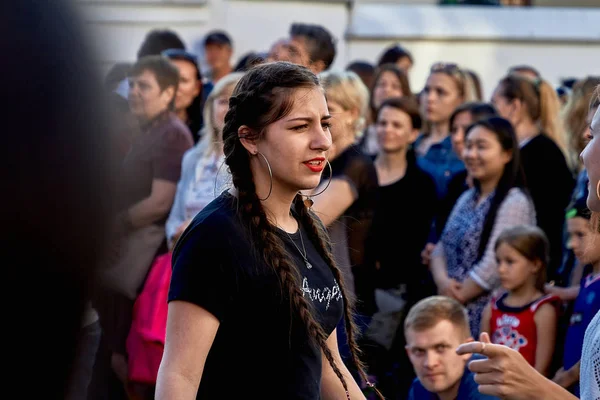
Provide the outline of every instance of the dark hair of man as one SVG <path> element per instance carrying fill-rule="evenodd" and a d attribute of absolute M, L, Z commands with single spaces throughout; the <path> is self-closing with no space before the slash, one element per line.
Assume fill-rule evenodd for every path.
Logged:
<path fill-rule="evenodd" d="M 322 26 L 313 24 L 293 23 L 290 29 L 290 37 L 303 37 L 306 41 L 311 62 L 323 61 L 326 71 L 332 64 L 336 55 L 335 41 L 331 33 Z"/>
<path fill-rule="evenodd" d="M 411 64 L 414 63 L 413 56 L 409 51 L 402 47 L 398 45 L 394 45 L 387 48 L 383 53 L 379 59 L 377 65 L 379 66 L 390 63 L 395 64 L 404 58 L 408 58 L 410 60 Z"/>
<path fill-rule="evenodd" d="M 164 50 L 176 48 L 179 49 L 185 49 L 185 44 L 178 34 L 171 30 L 153 30 L 148 33 L 138 51 L 137 56 L 138 59 L 151 55 L 160 55 Z"/>

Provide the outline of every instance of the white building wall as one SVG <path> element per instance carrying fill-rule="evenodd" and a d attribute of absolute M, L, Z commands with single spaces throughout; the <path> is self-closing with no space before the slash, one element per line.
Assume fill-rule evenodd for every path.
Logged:
<path fill-rule="evenodd" d="M 451 7 L 379 4 L 361 2 L 354 8 L 348 32 L 349 51 L 347 56 L 354 58 L 376 59 L 384 47 L 398 41 L 414 54 L 415 66 L 410 77 L 413 90 L 420 90 L 427 76 L 429 66 L 438 61 L 453 62 L 477 72 L 481 78 L 486 98 L 490 95 L 496 83 L 506 72 L 509 67 L 515 64 L 530 64 L 538 69 L 550 83 L 557 85 L 561 78 L 584 76 L 590 74 L 600 75 L 600 16 L 600 9 L 539 8 Z"/>
<path fill-rule="evenodd" d="M 75 0 L 80 4 L 98 50 L 99 62 L 105 70 L 118 61 L 134 61 L 136 52 L 146 33 L 153 28 L 171 28 L 180 34 L 188 46 L 201 56 L 201 39 L 210 29 L 219 28 L 228 31 L 234 40 L 234 60 L 249 51 L 266 51 L 276 39 L 286 36 L 291 22 L 305 22 L 322 24 L 328 28 L 338 40 L 338 53 L 333 68 L 342 68 L 349 62 L 360 58 L 374 63 L 385 46 L 398 41 L 413 53 L 416 63 L 410 78 L 413 90 L 418 91 L 423 85 L 430 65 L 438 61 L 455 62 L 476 71 L 481 77 L 486 97 L 490 95 L 496 82 L 504 75 L 509 66 L 516 64 L 530 64 L 538 68 L 552 84 L 557 84 L 561 78 L 600 74 L 600 9 L 588 8 L 536 8 L 442 7 L 430 5 L 385 4 L 372 1 L 359 1 L 353 4 L 338 1 L 234 0 Z"/>

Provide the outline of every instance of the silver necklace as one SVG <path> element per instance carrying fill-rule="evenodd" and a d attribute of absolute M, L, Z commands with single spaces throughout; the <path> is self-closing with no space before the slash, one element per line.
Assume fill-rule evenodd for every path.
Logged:
<path fill-rule="evenodd" d="M 301 241 L 304 252 L 301 251 L 287 231 L 286 231 L 280 227 L 280 229 L 284 231 L 289 238 L 292 243 L 296 248 L 304 260 L 305 264 L 308 269 L 312 269 L 312 264 L 308 261 L 307 257 L 307 253 L 304 244 L 301 229 L 299 224 L 298 229 Z"/>

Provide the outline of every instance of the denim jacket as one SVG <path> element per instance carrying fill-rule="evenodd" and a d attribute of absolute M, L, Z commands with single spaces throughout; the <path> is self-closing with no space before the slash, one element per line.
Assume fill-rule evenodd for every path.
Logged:
<path fill-rule="evenodd" d="M 417 158 L 418 165 L 427 172 L 431 174 L 434 178 L 438 192 L 438 197 L 442 198 L 446 195 L 448 184 L 453 176 L 458 172 L 465 170 L 464 162 L 453 152 L 450 135 L 441 142 L 431 145 L 426 154 Z M 417 148 L 425 137 L 422 133 L 413 144 L 413 148 Z"/>

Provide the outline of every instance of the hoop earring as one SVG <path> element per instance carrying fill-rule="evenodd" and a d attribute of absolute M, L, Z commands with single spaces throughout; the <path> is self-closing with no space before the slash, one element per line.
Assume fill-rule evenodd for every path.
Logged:
<path fill-rule="evenodd" d="M 598 199 L 600 200 L 600 179 L 597 184 L 596 193 Z"/>
<path fill-rule="evenodd" d="M 260 155 L 264 160 L 267 166 L 269 172 L 270 180 L 270 184 L 269 191 L 267 195 L 264 199 L 258 198 L 261 201 L 266 201 L 270 196 L 272 192 L 273 184 L 273 179 L 272 170 L 270 164 L 267 159 L 261 152 L 258 152 L 254 155 Z"/>
<path fill-rule="evenodd" d="M 310 209 L 313 206 L 314 202 L 311 197 L 315 197 L 321 194 L 326 190 L 327 190 L 330 185 L 332 178 L 333 174 L 332 167 L 329 161 L 327 159 L 326 161 L 329 168 L 330 176 L 328 181 L 324 189 L 317 193 L 316 194 L 306 195 L 306 199 L 304 201 L 305 206 Z"/>

